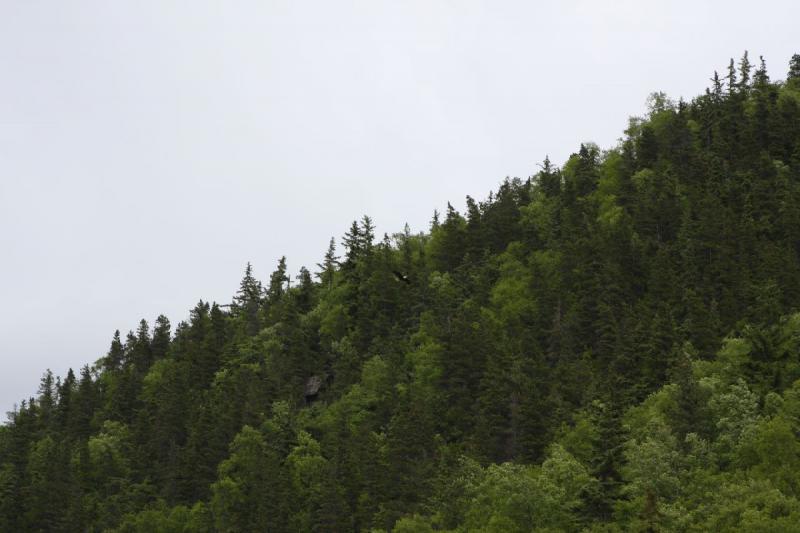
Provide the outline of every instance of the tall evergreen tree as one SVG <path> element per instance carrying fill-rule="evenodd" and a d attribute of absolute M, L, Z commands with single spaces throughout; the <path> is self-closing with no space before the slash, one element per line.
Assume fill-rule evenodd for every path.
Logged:
<path fill-rule="evenodd" d="M 151 354 L 154 360 L 158 360 L 164 358 L 167 354 L 171 338 L 171 326 L 169 321 L 165 315 L 159 315 L 156 320 L 151 343 Z"/>
<path fill-rule="evenodd" d="M 105 368 L 112 371 L 120 368 L 124 359 L 124 355 L 123 344 L 121 340 L 120 331 L 116 330 L 109 350 L 104 361 Z"/>
<path fill-rule="evenodd" d="M 800 522 L 800 317 L 797 307 L 800 290 L 800 60 L 794 55 L 786 83 L 771 81 L 764 59 L 754 68 L 746 55 L 722 81 L 716 73 L 704 95 L 677 103 L 655 92 L 647 117 L 632 119 L 619 145 L 604 152 L 587 142 L 559 168 L 547 159 L 534 179 L 505 179 L 483 201 L 467 197 L 463 216 L 450 203 L 441 220 L 436 212 L 428 234 L 405 230 L 377 241 L 371 218 L 356 219 L 344 236 L 345 257 L 340 266 L 332 240 L 315 279 L 304 267 L 291 285 L 283 257 L 264 292 L 249 263 L 231 307 L 200 301 L 172 334 L 169 320 L 159 315 L 152 330 L 144 320 L 123 341 L 118 330 L 105 357 L 60 379 L 47 371 L 34 398 L 23 400 L 0 428 L 0 531 L 527 531 L 534 526 L 561 531 L 793 531 Z"/>
<path fill-rule="evenodd" d="M 789 70 L 787 76 L 787 82 L 795 84 L 800 78 L 800 54 L 794 54 L 790 60 L 789 66 Z"/>
<path fill-rule="evenodd" d="M 318 263 L 317 266 L 320 270 L 316 275 L 323 287 L 328 290 L 332 290 L 339 258 L 335 255 L 336 253 L 335 239 L 331 237 L 328 248 L 326 252 L 322 263 Z"/>
<path fill-rule="evenodd" d="M 262 295 L 262 288 L 261 284 L 253 275 L 251 262 L 247 262 L 244 275 L 240 283 L 240 287 L 237 293 L 234 297 L 231 307 L 234 315 L 238 317 L 242 325 L 244 333 L 249 336 L 253 336 L 259 331 L 261 326 L 260 319 L 260 314 Z"/>

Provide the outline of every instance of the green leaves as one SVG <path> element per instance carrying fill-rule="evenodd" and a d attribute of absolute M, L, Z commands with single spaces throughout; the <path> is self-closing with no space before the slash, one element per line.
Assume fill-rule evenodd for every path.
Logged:
<path fill-rule="evenodd" d="M 541 468 L 506 463 L 487 467 L 480 479 L 466 489 L 471 496 L 464 524 L 465 529 L 471 531 L 530 531 L 531 526 L 536 530 L 577 530 L 579 522 L 574 512 L 580 504 L 580 493 L 590 485 L 591 479 L 584 468 L 560 447 L 556 447 Z"/>
<path fill-rule="evenodd" d="M 211 486 L 210 508 L 213 514 L 215 526 L 218 531 L 229 532 L 284 528 L 288 518 L 288 503 L 286 499 L 286 479 L 280 465 L 281 457 L 268 444 L 261 432 L 249 426 L 244 426 L 230 445 L 230 457 L 220 464 L 218 480 Z"/>
<path fill-rule="evenodd" d="M 632 119 L 625 138 L 608 151 L 586 142 L 559 168 L 546 159 L 540 172 L 527 179 L 506 179 L 484 200 L 467 197 L 463 215 L 450 204 L 441 220 L 436 214 L 429 234 L 405 231 L 380 239 L 369 216 L 353 222 L 344 236 L 341 263 L 333 239 L 319 266 L 318 283 L 302 268 L 295 284 L 283 257 L 264 285 L 249 263 L 230 306 L 200 301 L 174 330 L 162 315 L 151 332 L 145 320 L 123 340 L 118 331 L 105 358 L 60 380 L 46 373 L 38 396 L 22 403 L 0 430 L 0 530 L 237 531 L 579 531 L 584 530 L 791 531 L 797 522 L 800 478 L 800 315 L 795 308 L 800 296 L 800 88 L 795 57 L 786 83 L 771 83 L 763 64 L 751 75 L 747 60 L 731 64 L 726 92 L 718 75 L 706 95 L 675 103 L 660 92 L 650 97 L 648 117 Z"/>

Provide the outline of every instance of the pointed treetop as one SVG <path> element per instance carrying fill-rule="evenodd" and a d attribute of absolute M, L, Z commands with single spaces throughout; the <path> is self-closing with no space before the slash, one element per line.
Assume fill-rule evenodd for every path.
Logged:
<path fill-rule="evenodd" d="M 121 339 L 120 331 L 117 329 L 114 334 L 110 348 L 104 361 L 105 368 L 109 370 L 115 370 L 120 368 L 124 357 L 124 348 Z"/>
<path fill-rule="evenodd" d="M 48 368 L 40 380 L 40 384 L 38 394 L 40 406 L 51 408 L 55 401 L 55 386 L 54 388 L 55 380 L 52 371 Z"/>
<path fill-rule="evenodd" d="M 154 358 L 160 358 L 165 356 L 171 340 L 171 326 L 169 321 L 165 315 L 160 315 L 156 320 L 151 343 Z"/>
<path fill-rule="evenodd" d="M 305 313 L 309 311 L 313 304 L 314 285 L 310 271 L 304 266 L 299 269 L 299 274 L 295 277 L 298 281 L 297 289 L 294 293 L 296 303 L 300 312 Z"/>
<path fill-rule="evenodd" d="M 343 244 L 346 250 L 345 260 L 343 264 L 344 270 L 351 271 L 360 260 L 371 255 L 373 246 L 375 227 L 370 216 L 364 215 L 360 223 L 354 220 L 349 230 L 343 237 Z"/>
<path fill-rule="evenodd" d="M 551 172 L 552 168 L 552 164 L 550 158 L 549 160 L 549 155 L 546 154 L 545 158 L 543 162 L 540 166 L 544 172 Z"/>
<path fill-rule="evenodd" d="M 447 211 L 446 220 L 449 220 L 455 218 L 459 216 L 459 214 L 451 204 L 450 202 L 447 202 Z"/>
<path fill-rule="evenodd" d="M 738 86 L 737 81 L 737 77 L 735 65 L 733 58 L 731 58 L 729 63 L 728 70 L 728 74 L 726 78 L 728 85 L 728 93 L 733 94 Z"/>
<path fill-rule="evenodd" d="M 744 89 L 748 87 L 750 80 L 750 73 L 752 68 L 752 64 L 750 63 L 747 50 L 746 49 L 739 63 L 740 87 Z"/>
<path fill-rule="evenodd" d="M 285 284 L 289 282 L 289 278 L 287 274 L 286 257 L 282 256 L 279 260 L 277 268 L 270 276 L 270 283 L 267 292 L 267 297 L 268 301 L 273 302 L 278 301 L 286 291 Z"/>
<path fill-rule="evenodd" d="M 758 88 L 763 88 L 767 86 L 769 82 L 769 77 L 767 73 L 767 69 L 765 61 L 763 56 L 759 56 L 760 64 L 758 68 L 755 72 L 754 79 L 754 85 Z"/>
<path fill-rule="evenodd" d="M 169 333 L 171 326 L 169 319 L 163 314 L 158 316 L 155 322 L 154 335 L 157 333 L 161 333 L 165 332 Z"/>
<path fill-rule="evenodd" d="M 300 266 L 299 274 L 295 277 L 300 283 L 301 286 L 305 285 L 309 285 L 314 282 L 312 282 L 311 275 L 309 271 L 305 266 Z"/>
<path fill-rule="evenodd" d="M 336 269 L 339 264 L 339 257 L 335 256 L 336 252 L 335 238 L 331 237 L 328 248 L 326 252 L 322 263 L 318 263 L 317 266 L 320 270 L 315 274 L 322 284 L 329 289 L 332 287 Z"/>
<path fill-rule="evenodd" d="M 368 215 L 364 215 L 361 222 L 363 245 L 364 251 L 369 251 L 372 247 L 374 241 L 375 233 L 374 235 L 375 226 L 372 220 Z"/>
<path fill-rule="evenodd" d="M 715 69 L 713 78 L 711 80 L 713 84 L 713 87 L 711 92 L 717 100 L 722 94 L 722 84 L 718 73 Z"/>
<path fill-rule="evenodd" d="M 800 54 L 794 54 L 790 60 L 789 65 L 789 69 L 787 77 L 787 81 L 800 80 Z"/>
<path fill-rule="evenodd" d="M 440 216 L 438 210 L 435 209 L 433 215 L 430 226 L 431 227 L 431 231 L 435 230 L 439 227 L 440 223 Z"/>
<path fill-rule="evenodd" d="M 244 275 L 240 283 L 240 287 L 234 299 L 234 306 L 245 307 L 252 302 L 257 302 L 260 300 L 262 289 L 260 282 L 253 277 L 253 271 L 251 263 L 248 261 Z"/>
<path fill-rule="evenodd" d="M 144 342 L 149 343 L 150 339 L 149 332 L 149 325 L 145 319 L 141 319 L 137 330 L 136 337 L 139 342 Z"/>
<path fill-rule="evenodd" d="M 538 183 L 545 195 L 550 196 L 555 196 L 559 194 L 561 186 L 560 176 L 547 155 L 541 165 L 541 169 L 536 178 Z"/>
<path fill-rule="evenodd" d="M 346 250 L 348 258 L 352 256 L 357 255 L 360 250 L 361 244 L 361 230 L 359 226 L 358 221 L 354 220 L 351 225 L 349 230 L 345 233 L 342 243 Z"/>

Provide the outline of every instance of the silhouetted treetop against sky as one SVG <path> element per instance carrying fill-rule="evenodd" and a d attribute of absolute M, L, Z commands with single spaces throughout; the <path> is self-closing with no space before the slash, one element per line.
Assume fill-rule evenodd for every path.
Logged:
<path fill-rule="evenodd" d="M 291 274 L 282 255 L 263 282 L 250 262 L 230 303 L 198 302 L 175 328 L 164 315 L 113 335 L 107 353 L 94 364 L 60 378 L 46 371 L 35 396 L 21 402 L 0 430 L 0 531 L 531 531 L 792 531 L 800 521 L 800 103 L 800 58 L 793 55 L 785 81 L 768 74 L 765 60 L 745 54 L 722 76 L 715 73 L 702 96 L 674 101 L 661 92 L 650 97 L 648 116 L 631 120 L 623 138 L 610 149 L 583 142 L 560 168 L 546 158 L 536 176 L 505 180 L 483 200 L 467 195 L 463 213 L 449 204 L 425 232 L 382 234 L 368 215 L 355 219 L 341 238 L 333 238 L 313 269 Z"/>

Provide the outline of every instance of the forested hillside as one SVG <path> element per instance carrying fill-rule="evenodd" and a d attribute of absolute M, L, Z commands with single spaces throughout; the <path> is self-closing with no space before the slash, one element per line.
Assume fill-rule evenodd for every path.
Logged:
<path fill-rule="evenodd" d="M 46 372 L 35 397 L 22 401 L 0 430 L 0 531 L 487 531 L 800 531 L 800 120 L 800 54 L 792 57 L 786 81 L 771 81 L 763 61 L 752 64 L 746 54 L 690 103 L 652 95 L 648 117 L 632 120 L 619 145 L 606 151 L 586 143 L 560 167 L 546 160 L 532 178 L 506 180 L 482 202 L 468 197 L 466 211 L 435 214 L 427 232 L 377 236 L 369 216 L 352 223 L 337 247 L 334 239 L 317 266 L 290 279 L 283 259 L 263 283 L 249 263 L 232 303 L 201 302 L 174 328 L 165 316 L 113 337 L 108 353 L 92 365 L 58 378 Z"/>

